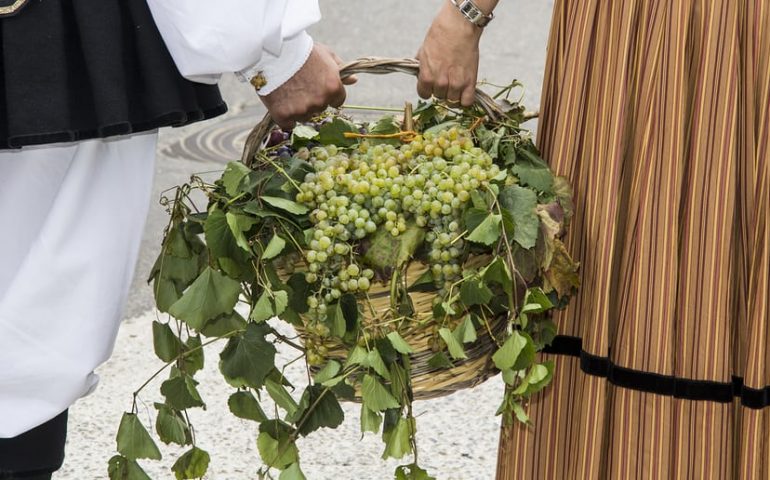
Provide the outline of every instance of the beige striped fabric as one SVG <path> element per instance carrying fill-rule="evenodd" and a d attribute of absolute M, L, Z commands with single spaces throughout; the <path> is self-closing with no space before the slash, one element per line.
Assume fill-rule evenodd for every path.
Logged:
<path fill-rule="evenodd" d="M 544 155 L 558 172 L 571 178 L 575 189 L 576 211 L 568 239 L 569 250 L 581 261 L 582 291 L 557 318 L 561 335 L 582 338 L 582 358 L 555 354 L 557 369 L 552 386 L 529 403 L 532 427 L 515 426 L 501 432 L 498 479 L 770 479 L 770 385 L 770 56 L 770 0 L 556 0 L 551 30 L 538 141 Z"/>

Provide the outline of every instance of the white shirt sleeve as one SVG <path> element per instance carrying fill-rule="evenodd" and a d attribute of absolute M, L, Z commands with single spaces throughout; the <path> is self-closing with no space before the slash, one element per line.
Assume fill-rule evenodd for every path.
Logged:
<path fill-rule="evenodd" d="M 156 24 L 181 74 L 190 80 L 206 83 L 216 83 L 221 74 L 228 72 L 240 73 L 239 78 L 247 80 L 261 71 L 267 82 L 259 94 L 266 95 L 292 77 L 306 61 L 313 46 L 313 41 L 304 30 L 319 21 L 321 16 L 317 0 L 147 0 Z"/>

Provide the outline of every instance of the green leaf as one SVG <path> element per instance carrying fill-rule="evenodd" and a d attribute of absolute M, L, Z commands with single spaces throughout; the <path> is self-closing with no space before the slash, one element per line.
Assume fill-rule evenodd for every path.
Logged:
<path fill-rule="evenodd" d="M 226 346 L 220 354 L 220 371 L 231 384 L 238 386 L 248 386 L 254 388 L 261 388 L 267 375 L 274 367 L 276 350 L 272 343 L 268 342 L 265 338 L 270 329 L 266 324 L 248 323 L 245 333 L 231 337 Z"/>
<path fill-rule="evenodd" d="M 209 454 L 206 451 L 194 446 L 180 457 L 179 457 L 172 467 L 174 473 L 177 480 L 202 478 L 206 474 L 210 460 Z"/>
<path fill-rule="evenodd" d="M 297 412 L 299 406 L 291 395 L 283 385 L 269 378 L 265 382 L 265 386 L 268 393 L 278 406 L 285 410 L 288 418 L 293 417 Z"/>
<path fill-rule="evenodd" d="M 425 235 L 425 230 L 415 224 L 410 222 L 407 226 L 406 230 L 396 237 L 384 228 L 379 229 L 371 236 L 371 243 L 364 255 L 364 261 L 368 264 L 380 270 L 389 270 L 399 267 L 410 260 L 419 246 L 423 243 Z"/>
<path fill-rule="evenodd" d="M 239 188 L 241 181 L 252 171 L 242 163 L 233 161 L 228 163 L 221 180 L 226 192 L 230 196 L 236 196 L 239 192 Z"/>
<path fill-rule="evenodd" d="M 453 336 L 451 331 L 447 328 L 439 328 L 439 334 L 447 345 L 450 355 L 455 359 L 463 359 L 468 358 L 463 348 L 461 343 Z"/>
<path fill-rule="evenodd" d="M 395 121 L 394 116 L 388 115 L 381 118 L 369 129 L 368 133 L 375 135 L 388 135 L 397 133 L 401 131 L 399 123 Z M 371 145 L 382 144 L 388 144 L 397 146 L 401 143 L 399 138 L 386 138 L 384 139 L 370 138 L 369 141 Z"/>
<path fill-rule="evenodd" d="M 171 306 L 181 297 L 181 293 L 177 287 L 175 282 L 164 278 L 158 277 L 153 282 L 153 293 L 157 309 L 162 312 L 166 313 Z"/>
<path fill-rule="evenodd" d="M 347 132 L 358 133 L 358 130 L 355 125 L 336 116 L 332 121 L 321 126 L 319 130 L 319 142 L 325 145 L 335 145 L 341 147 L 350 146 L 358 141 L 354 138 L 346 138 L 343 133 Z"/>
<path fill-rule="evenodd" d="M 407 290 L 409 292 L 425 292 L 436 291 L 435 280 L 433 275 L 431 269 L 426 269 L 412 284 Z"/>
<path fill-rule="evenodd" d="M 351 365 L 365 365 L 368 360 L 368 351 L 364 348 L 360 346 L 355 346 L 348 355 L 345 366 L 347 367 Z"/>
<path fill-rule="evenodd" d="M 362 401 L 369 409 L 375 412 L 381 412 L 390 408 L 399 408 L 400 404 L 382 384 L 372 375 L 366 374 L 363 379 L 362 386 Z"/>
<path fill-rule="evenodd" d="M 137 462 L 116 454 L 109 460 L 108 467 L 109 480 L 152 480 L 144 471 Z"/>
<path fill-rule="evenodd" d="M 182 410 L 194 407 L 206 407 L 200 396 L 196 388 L 197 382 L 190 376 L 182 374 L 166 380 L 162 384 L 160 390 L 166 399 L 166 403 L 171 407 L 177 410 Z"/>
<path fill-rule="evenodd" d="M 344 422 L 344 413 L 337 399 L 333 393 L 325 387 L 318 385 L 309 385 L 303 393 L 299 404 L 298 413 L 296 414 L 298 426 L 298 430 L 301 435 L 306 436 L 310 433 L 321 428 L 335 428 Z M 311 411 L 309 407 L 316 405 Z"/>
<path fill-rule="evenodd" d="M 455 339 L 460 343 L 471 343 L 477 340 L 477 336 L 476 329 L 473 322 L 471 315 L 466 315 L 466 316 L 462 323 L 459 324 L 452 333 Z"/>
<path fill-rule="evenodd" d="M 511 392 L 515 395 L 529 395 L 541 389 L 550 382 L 553 370 L 553 362 L 549 361 L 542 364 L 533 365 L 529 370 L 527 374 L 522 380 L 520 386 Z"/>
<path fill-rule="evenodd" d="M 154 321 L 152 326 L 153 336 L 153 344 L 155 353 L 159 358 L 165 362 L 170 362 L 178 357 L 183 349 L 183 345 L 180 339 L 174 334 L 169 325 Z"/>
<path fill-rule="evenodd" d="M 271 206 L 295 215 L 305 215 L 310 209 L 306 206 L 296 202 L 279 197 L 269 196 L 261 196 L 260 199 Z"/>
<path fill-rule="evenodd" d="M 275 233 L 266 247 L 262 255 L 262 260 L 268 260 L 273 258 L 280 254 L 283 250 L 285 248 L 286 242 L 285 240 L 276 234 Z"/>
<path fill-rule="evenodd" d="M 522 308 L 522 313 L 542 313 L 553 308 L 553 304 L 541 288 L 532 288 L 527 290 L 527 293 L 525 297 L 525 304 Z"/>
<path fill-rule="evenodd" d="M 428 360 L 428 364 L 431 368 L 436 369 L 446 369 L 454 367 L 451 361 L 447 356 L 445 352 L 441 351 L 436 353 Z"/>
<path fill-rule="evenodd" d="M 191 433 L 188 425 L 185 419 L 176 411 L 164 404 L 155 402 L 154 405 L 158 412 L 156 420 L 156 431 L 161 441 L 167 444 L 174 443 L 183 446 L 191 443 Z"/>
<path fill-rule="evenodd" d="M 505 262 L 501 257 L 497 257 L 493 262 L 483 269 L 480 273 L 485 282 L 490 283 L 496 283 L 500 285 L 507 294 L 512 293 L 513 284 L 511 274 Z"/>
<path fill-rule="evenodd" d="M 156 445 L 143 425 L 135 414 L 125 412 L 122 417 L 117 435 L 117 449 L 120 454 L 131 460 L 146 458 L 160 460 L 161 454 Z"/>
<path fill-rule="evenodd" d="M 280 475 L 278 480 L 307 480 L 300 468 L 299 463 L 292 463 L 289 467 L 282 471 Z"/>
<path fill-rule="evenodd" d="M 224 212 L 218 208 L 214 208 L 209 212 L 204 225 L 204 229 L 206 245 L 214 258 L 228 258 L 236 262 L 245 262 L 248 257 L 248 255 L 239 245 L 231 230 Z"/>
<path fill-rule="evenodd" d="M 183 363 L 185 372 L 190 375 L 193 375 L 204 367 L 204 352 L 200 336 L 190 336 L 185 345 L 185 350 L 186 354 L 183 359 Z"/>
<path fill-rule="evenodd" d="M 250 315 L 251 320 L 258 323 L 263 322 L 271 318 L 275 315 L 273 303 L 270 298 L 268 290 L 263 291 L 253 309 Z"/>
<path fill-rule="evenodd" d="M 258 450 L 263 461 L 267 466 L 281 469 L 285 469 L 293 463 L 297 462 L 299 457 L 296 445 L 290 438 L 292 431 L 291 427 L 282 422 L 275 420 L 260 423 L 260 433 L 257 440 Z"/>
<path fill-rule="evenodd" d="M 460 298 L 464 305 L 468 307 L 476 305 L 484 305 L 488 303 L 493 296 L 492 292 L 480 278 L 474 276 L 466 279 L 462 282 L 460 292 Z"/>
<path fill-rule="evenodd" d="M 319 384 L 331 379 L 335 377 L 340 372 L 342 368 L 340 363 L 335 360 L 329 360 L 326 364 L 319 372 L 315 374 L 314 379 L 315 383 Z"/>
<path fill-rule="evenodd" d="M 230 410 L 236 417 L 259 422 L 267 421 L 267 417 L 256 398 L 249 391 L 239 391 L 232 394 L 228 400 L 228 406 Z"/>
<path fill-rule="evenodd" d="M 463 215 L 463 219 L 466 229 L 470 232 L 474 231 L 489 215 L 489 209 L 484 210 L 473 207 L 467 209 Z"/>
<path fill-rule="evenodd" d="M 201 334 L 207 337 L 222 337 L 233 332 L 245 330 L 247 323 L 246 321 L 237 311 L 233 310 L 232 312 L 220 316 L 206 323 L 206 324 L 201 331 Z"/>
<path fill-rule="evenodd" d="M 395 474 L 395 480 L 436 480 L 435 477 L 430 476 L 427 471 L 414 464 L 409 465 L 402 465 L 397 468 Z"/>
<path fill-rule="evenodd" d="M 500 236 L 500 224 L 503 218 L 498 214 L 488 214 L 486 218 L 466 237 L 467 240 L 472 242 L 479 243 L 489 246 L 497 242 Z"/>
<path fill-rule="evenodd" d="M 520 402 L 513 402 L 511 406 L 514 413 L 518 421 L 525 424 L 528 424 L 530 420 L 527 414 Z"/>
<path fill-rule="evenodd" d="M 311 140 L 318 136 L 319 132 L 313 128 L 309 126 L 300 124 L 295 126 L 292 131 L 292 137 L 307 140 Z M 294 143 L 294 141 L 291 142 Z"/>
<path fill-rule="evenodd" d="M 368 366 L 371 368 L 381 376 L 387 380 L 390 380 L 390 373 L 381 356 L 379 352 L 376 348 L 368 351 L 367 362 Z"/>
<path fill-rule="evenodd" d="M 360 424 L 360 428 L 361 432 L 368 432 L 377 433 L 379 430 L 382 423 L 382 416 L 378 413 L 371 410 L 364 404 L 361 405 Z"/>
<path fill-rule="evenodd" d="M 224 314 L 231 313 L 240 293 L 240 283 L 237 281 L 223 275 L 217 271 L 207 267 L 186 291 L 180 299 L 171 306 L 169 313 L 173 316 L 184 321 L 192 328 L 199 330 L 204 326 L 206 322 Z"/>
<path fill-rule="evenodd" d="M 537 195 L 532 190 L 516 185 L 506 187 L 500 192 L 499 199 L 500 206 L 511 214 L 515 227 L 514 236 L 513 240 L 526 249 L 530 249 L 534 247 L 536 243 L 540 224 L 539 218 L 536 212 L 537 202 Z"/>
<path fill-rule="evenodd" d="M 228 226 L 236 242 L 236 244 L 246 252 L 251 253 L 251 247 L 247 239 L 243 233 L 247 231 L 256 223 L 254 219 L 243 215 L 237 215 L 231 212 L 227 212 L 225 216 Z"/>
<path fill-rule="evenodd" d="M 527 345 L 527 338 L 525 337 L 516 330 L 514 330 L 511 335 L 497 351 L 493 354 L 492 359 L 496 367 L 500 370 L 512 369 L 520 354 Z"/>
<path fill-rule="evenodd" d="M 280 316 L 286 309 L 288 305 L 289 301 L 288 292 L 284 290 L 278 290 L 273 292 L 274 296 L 272 299 L 274 306 L 275 315 Z"/>
<path fill-rule="evenodd" d="M 414 421 L 400 417 L 395 427 L 383 433 L 383 439 L 386 445 L 385 450 L 382 456 L 383 459 L 392 458 L 401 458 L 405 455 L 411 453 L 412 449 L 410 439 L 410 434 L 414 429 Z"/>
<path fill-rule="evenodd" d="M 391 332 L 386 335 L 388 339 L 391 343 L 395 350 L 403 354 L 409 354 L 413 352 L 413 350 L 410 346 L 400 335 L 396 330 Z"/>
<path fill-rule="evenodd" d="M 520 148 L 516 149 L 516 163 L 512 169 L 513 173 L 518 177 L 521 183 L 528 186 L 545 193 L 551 193 L 553 189 L 554 177 L 548 165 L 539 156 L 535 148 L 531 144 L 526 148 Z"/>

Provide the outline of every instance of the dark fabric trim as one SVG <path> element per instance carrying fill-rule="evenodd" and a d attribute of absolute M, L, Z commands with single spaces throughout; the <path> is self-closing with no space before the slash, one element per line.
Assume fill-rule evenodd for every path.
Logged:
<path fill-rule="evenodd" d="M 770 386 L 759 389 L 744 386 L 742 377 L 733 376 L 731 382 L 722 382 L 687 379 L 630 369 L 614 364 L 609 358 L 594 355 L 582 350 L 582 338 L 560 335 L 555 338 L 551 345 L 543 349 L 544 353 L 572 356 L 580 359 L 580 368 L 584 373 L 605 378 L 612 384 L 625 388 L 690 400 L 701 400 L 725 403 L 732 402 L 734 398 L 739 398 L 742 405 L 755 410 L 770 406 Z"/>
<path fill-rule="evenodd" d="M 0 479 L 9 478 L 28 478 L 42 477 L 59 469 L 63 463 L 67 426 L 68 413 L 66 410 L 59 415 L 45 423 L 13 438 L 0 438 Z"/>

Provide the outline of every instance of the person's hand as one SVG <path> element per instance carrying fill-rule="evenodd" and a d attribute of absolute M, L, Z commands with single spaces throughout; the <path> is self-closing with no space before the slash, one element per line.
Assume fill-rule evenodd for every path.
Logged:
<path fill-rule="evenodd" d="M 416 57 L 420 63 L 417 90 L 420 96 L 427 99 L 432 95 L 447 102 L 467 106 L 473 105 L 479 59 L 479 41 L 482 29 L 468 22 L 449 2 L 445 2 L 429 29 Z"/>
<path fill-rule="evenodd" d="M 269 94 L 260 97 L 270 113 L 274 121 L 282 128 L 287 129 L 293 127 L 296 122 L 309 119 L 312 115 L 323 111 L 329 106 L 338 107 L 345 101 L 346 95 L 344 86 L 355 82 L 355 77 L 340 78 L 339 69 L 341 62 L 340 58 L 325 45 L 315 44 L 307 62 L 288 81 Z"/>

